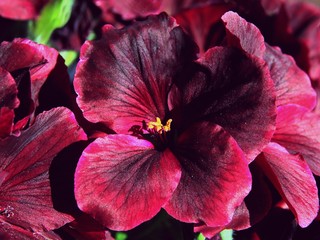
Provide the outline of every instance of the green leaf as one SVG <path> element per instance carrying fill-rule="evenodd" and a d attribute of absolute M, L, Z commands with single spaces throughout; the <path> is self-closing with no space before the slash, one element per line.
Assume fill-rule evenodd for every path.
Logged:
<path fill-rule="evenodd" d="M 205 240 L 205 237 L 200 233 L 197 238 L 197 240 Z"/>
<path fill-rule="evenodd" d="M 117 232 L 115 236 L 115 240 L 126 240 L 127 238 L 127 234 L 122 232 Z"/>
<path fill-rule="evenodd" d="M 69 67 L 75 60 L 78 56 L 77 52 L 72 50 L 63 50 L 65 51 L 60 51 L 60 55 L 64 58 L 65 62 L 65 64 Z"/>
<path fill-rule="evenodd" d="M 233 240 L 233 230 L 229 229 L 227 229 L 223 230 L 221 233 L 220 231 L 220 235 L 222 239 L 223 240 Z"/>
<path fill-rule="evenodd" d="M 48 3 L 43 9 L 38 19 L 30 23 L 29 28 L 29 37 L 35 41 L 42 44 L 48 44 L 50 38 L 52 33 L 55 29 L 63 27 L 67 23 L 70 18 L 73 4 L 74 4 L 74 0 L 53 0 Z"/>

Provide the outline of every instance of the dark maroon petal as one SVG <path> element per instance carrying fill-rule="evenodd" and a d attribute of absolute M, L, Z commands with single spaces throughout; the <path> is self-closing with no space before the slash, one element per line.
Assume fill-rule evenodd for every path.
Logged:
<path fill-rule="evenodd" d="M 36 18 L 40 12 L 42 8 L 49 0 L 1 0 L 0 3 L 0 16 L 7 18 L 19 20 L 27 20 Z"/>
<path fill-rule="evenodd" d="M 161 12 L 160 7 L 162 3 L 162 0 L 142 0 L 138 1 L 132 0 L 124 0 L 120 1 L 116 0 L 93 0 L 95 4 L 101 8 L 104 12 L 108 12 L 106 11 L 111 10 L 116 13 L 121 15 L 124 20 L 133 19 L 137 17 L 143 17 L 147 16 L 151 14 L 157 14 Z"/>
<path fill-rule="evenodd" d="M 65 108 L 57 108 L 40 114 L 33 125 L 26 130 L 21 132 L 19 137 L 10 136 L 0 142 L 0 205 L 2 218 L 6 221 L 25 228 L 31 229 L 35 231 L 44 231 L 57 228 L 72 220 L 72 216 L 57 212 L 53 207 L 51 196 L 51 191 L 49 177 L 49 169 L 51 161 L 63 148 L 72 143 L 86 138 L 84 133 L 81 128 L 77 124 L 71 111 Z"/>
<path fill-rule="evenodd" d="M 200 53 L 204 53 L 209 47 L 212 43 L 216 43 L 223 39 L 225 33 L 223 25 L 220 20 L 222 15 L 232 7 L 226 4 L 215 4 L 213 5 L 207 6 L 199 8 L 192 8 L 188 10 L 182 12 L 174 16 L 181 27 L 191 35 L 199 47 Z"/>
<path fill-rule="evenodd" d="M 202 222 L 210 226 L 219 226 L 229 224 L 236 208 L 240 205 L 244 198 L 249 192 L 251 188 L 251 177 L 246 158 L 234 139 L 225 131 L 221 127 L 211 123 L 203 122 L 191 126 L 183 134 L 179 136 L 174 152 L 181 165 L 182 173 L 180 182 L 171 199 L 164 207 L 167 212 L 175 218 L 184 222 L 192 222 L 197 223 Z"/>
<path fill-rule="evenodd" d="M 304 54 L 307 54 L 307 59 L 302 58 L 302 56 L 298 56 L 298 63 L 303 66 L 305 70 L 313 80 L 320 81 L 320 44 L 318 40 L 320 36 L 319 23 L 320 25 L 320 9 L 318 6 L 305 2 L 289 2 L 284 5 L 285 9 L 288 19 L 288 29 L 289 33 L 293 35 L 302 45 L 306 47 Z"/>
<path fill-rule="evenodd" d="M 243 50 L 248 53 L 256 56 L 262 58 L 265 52 L 265 46 L 264 39 L 258 28 L 254 25 L 248 22 L 244 19 L 240 17 L 237 13 L 229 11 L 222 16 L 222 19 L 226 26 L 227 34 L 227 40 L 229 46 L 235 46 Z"/>
<path fill-rule="evenodd" d="M 297 105 L 286 105 L 278 108 L 277 123 L 277 128 L 272 140 L 273 141 L 278 143 L 291 151 L 296 153 L 300 153 L 307 162 L 314 174 L 320 175 L 320 136 L 319 132 L 320 132 L 319 126 L 320 116 L 317 114 L 308 111 L 308 109 L 302 107 Z"/>
<path fill-rule="evenodd" d="M 173 78 L 185 63 L 194 58 L 194 48 L 173 19 L 164 14 L 160 15 L 149 17 L 146 21 L 138 22 L 127 28 L 118 31 L 109 25 L 104 27 L 104 36 L 101 40 L 93 42 L 86 42 L 82 48 L 80 62 L 77 68 L 74 85 L 78 95 L 77 101 L 85 116 L 89 121 L 96 122 L 103 121 L 118 133 L 126 133 L 134 125 L 140 125 L 143 120 L 147 122 L 154 121 L 157 116 L 163 120 L 167 109 L 167 95 Z"/>
<path fill-rule="evenodd" d="M 190 81 L 177 87 L 181 89 L 178 93 L 174 92 L 174 88 L 170 95 L 170 103 L 173 107 L 173 114 L 178 111 L 177 115 L 182 115 L 180 120 L 174 115 L 173 118 L 178 126 L 188 126 L 189 122 L 202 119 L 206 119 L 218 124 L 221 126 L 235 138 L 239 145 L 248 156 L 249 160 L 253 160 L 270 140 L 273 134 L 275 127 L 275 93 L 273 83 L 269 76 L 269 72 L 264 63 L 252 56 L 252 58 L 235 48 L 231 48 L 215 47 L 206 52 L 199 60 L 204 73 L 199 73 Z"/>
<path fill-rule="evenodd" d="M 167 202 L 176 188 L 180 178 L 181 172 L 179 164 L 169 149 L 162 152 L 156 151 L 150 142 L 132 136 L 119 134 L 97 139 L 85 149 L 80 159 L 76 170 L 75 179 L 75 195 L 79 208 L 90 215 L 105 226 L 114 230 L 128 230 L 150 219 L 158 213 L 163 205 Z"/>
<path fill-rule="evenodd" d="M 317 215 L 319 207 L 318 191 L 315 180 L 311 171 L 307 164 L 300 155 L 296 155 L 290 154 L 284 147 L 272 142 L 263 150 L 263 158 L 259 159 L 259 163 L 262 164 L 264 170 L 295 215 L 301 227 L 306 227 L 312 222 Z"/>
<path fill-rule="evenodd" d="M 14 109 L 18 107 L 19 103 L 19 101 L 17 97 L 18 90 L 15 82 L 10 73 L 0 67 L 0 87 L 1 85 L 0 92 L 0 138 L 3 138 L 7 136 L 11 133 L 13 124 L 14 114 Z"/>
<path fill-rule="evenodd" d="M 264 58 L 268 65 L 272 79 L 274 80 L 275 84 L 277 98 L 276 99 L 276 105 L 278 106 L 288 104 L 297 104 L 305 107 L 311 109 L 315 108 L 316 100 L 316 93 L 312 87 L 311 82 L 307 74 L 296 66 L 295 62 L 291 56 L 282 53 L 280 49 L 267 45 L 266 54 L 265 52 Z"/>

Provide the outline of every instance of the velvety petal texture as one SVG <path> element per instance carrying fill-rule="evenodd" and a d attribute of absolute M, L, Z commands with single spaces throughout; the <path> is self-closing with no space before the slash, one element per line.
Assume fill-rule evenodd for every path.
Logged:
<path fill-rule="evenodd" d="M 276 142 L 288 149 L 289 151 L 302 154 L 304 158 L 315 175 L 320 175 L 320 158 L 319 160 L 320 152 L 320 148 L 319 123 L 320 117 L 319 115 L 309 111 L 305 108 L 297 105 L 291 104 L 293 105 L 286 105 L 278 108 L 277 124 L 277 128 L 274 136 L 273 137 L 272 141 Z"/>
<path fill-rule="evenodd" d="M 15 82 L 9 72 L 0 67 L 0 86 L 1 84 L 0 93 L 0 138 L 3 138 L 7 136 L 11 133 L 13 125 L 14 113 L 14 109 L 18 107 L 19 103 L 19 101 L 17 97 L 18 90 Z"/>
<path fill-rule="evenodd" d="M 311 87 L 311 81 L 306 73 L 299 68 L 292 57 L 288 55 L 282 53 L 280 49 L 278 48 L 267 45 L 266 54 L 265 52 L 264 59 L 268 65 L 272 79 L 274 79 L 277 98 L 276 99 L 276 105 L 279 106 L 287 104 L 297 104 L 310 109 L 311 110 L 315 107 L 316 103 L 316 94 L 315 90 Z"/>
<path fill-rule="evenodd" d="M 104 225 L 114 230 L 123 230 L 130 229 L 147 220 L 151 219 L 169 199 L 176 188 L 180 179 L 181 173 L 180 166 L 177 160 L 168 148 L 163 152 L 158 152 L 149 141 L 143 140 L 132 136 L 117 134 L 97 139 L 87 147 L 81 157 L 77 166 L 75 177 L 75 194 L 78 205 L 84 212 L 88 213 Z"/>
<path fill-rule="evenodd" d="M 193 125 L 189 129 L 179 136 L 176 147 L 173 150 L 181 165 L 182 173 L 180 182 L 170 201 L 165 206 L 165 210 L 172 216 L 182 221 L 198 223 L 202 222 L 210 226 L 215 226 L 224 225 L 230 222 L 236 208 L 240 205 L 244 198 L 249 192 L 251 188 L 251 176 L 246 158 L 234 139 L 225 131 L 221 127 L 211 123 L 204 122 Z"/>
<path fill-rule="evenodd" d="M 12 136 L 0 141 L 0 208 L 1 212 L 0 217 L 2 220 L 29 230 L 36 232 L 46 231 L 58 228 L 73 219 L 71 216 L 56 211 L 53 207 L 49 177 L 49 169 L 51 161 L 63 148 L 76 141 L 87 139 L 85 135 L 76 122 L 74 117 L 70 110 L 63 108 L 56 108 L 38 115 L 34 124 L 26 130 L 22 132 L 19 137 Z"/>
<path fill-rule="evenodd" d="M 276 106 L 293 103 L 301 105 L 311 109 L 315 108 L 316 100 L 316 94 L 311 85 L 311 82 L 307 74 L 297 67 L 296 63 L 291 56 L 282 53 L 280 49 L 275 47 L 272 47 L 265 43 L 262 35 L 256 26 L 247 22 L 237 14 L 233 12 L 228 12 L 223 15 L 222 19 L 226 25 L 228 45 L 237 47 L 266 61 L 267 64 L 270 71 L 270 75 L 275 84 L 276 94 L 277 95 L 276 102 Z"/>
<path fill-rule="evenodd" d="M 256 157 L 270 140 L 274 132 L 276 112 L 275 107 L 275 95 L 273 83 L 270 77 L 269 72 L 264 63 L 254 57 L 249 57 L 240 50 L 234 48 L 214 47 L 209 50 L 198 60 L 200 71 L 192 80 L 179 86 L 180 91 L 173 89 L 170 95 L 170 100 L 173 107 L 173 114 L 177 113 L 182 116 L 176 120 L 178 126 L 187 126 L 191 122 L 202 119 L 207 119 L 221 126 L 232 135 L 245 153 L 250 161 Z"/>
<path fill-rule="evenodd" d="M 184 35 L 173 19 L 164 14 L 150 17 L 145 21 L 140 22 L 118 31 L 109 25 L 104 27 L 104 34 L 102 39 L 95 42 L 86 42 L 81 51 L 80 62 L 77 67 L 74 85 L 78 96 L 77 101 L 85 116 L 90 122 L 103 122 L 119 133 L 126 133 L 134 125 L 140 125 L 143 120 L 147 122 L 154 121 L 157 117 L 164 119 L 167 108 L 167 96 L 174 77 L 187 60 L 195 58 L 195 46 Z"/>
<path fill-rule="evenodd" d="M 42 8 L 49 0 L 1 0 L 0 3 L 0 16 L 7 18 L 18 20 L 27 20 L 36 18 L 39 14 Z"/>
<path fill-rule="evenodd" d="M 272 142 L 263 150 L 263 157 L 259 158 L 258 162 L 262 165 L 266 173 L 285 200 L 295 215 L 301 227 L 306 227 L 314 220 L 317 215 L 319 208 L 319 204 L 318 191 L 315 180 L 308 165 L 304 160 L 301 155 L 295 154 L 297 155 L 290 154 L 284 147 Z"/>

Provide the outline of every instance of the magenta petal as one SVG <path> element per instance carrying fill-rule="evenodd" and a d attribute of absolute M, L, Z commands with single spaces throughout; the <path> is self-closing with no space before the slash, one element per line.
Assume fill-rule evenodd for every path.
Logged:
<path fill-rule="evenodd" d="M 281 107 L 278 107 L 277 126 L 275 133 L 273 137 L 272 141 L 276 142 L 293 152 L 300 153 L 307 162 L 314 174 L 320 175 L 320 128 L 319 124 L 320 120 L 320 115 L 310 112 L 306 108 L 296 105 L 286 105 Z"/>
<path fill-rule="evenodd" d="M 219 226 L 228 224 L 231 220 L 235 210 L 241 203 L 251 188 L 251 177 L 247 161 L 242 151 L 233 138 L 219 126 L 206 122 L 202 122 L 192 126 L 180 136 L 176 145 L 174 152 L 180 162 L 182 170 L 181 180 L 171 199 L 164 207 L 167 212 L 175 218 L 181 221 L 198 223 L 202 222 L 210 226 Z"/>
<path fill-rule="evenodd" d="M 151 14 L 155 14 L 160 13 L 160 8 L 162 1 L 163 0 L 142 0 L 138 1 L 132 0 L 124 0 L 120 1 L 116 0 L 94 0 L 94 3 L 98 6 L 104 11 L 106 12 L 111 10 L 121 15 L 124 20 L 133 19 L 137 17 L 143 17 L 147 16 Z"/>
<path fill-rule="evenodd" d="M 311 109 L 315 108 L 316 102 L 316 93 L 312 87 L 311 82 L 307 74 L 299 68 L 297 66 L 293 58 L 290 56 L 282 53 L 280 49 L 267 45 L 267 50 L 265 54 L 264 58 L 268 65 L 272 79 L 274 80 L 275 84 L 277 98 L 276 99 L 276 105 L 278 106 L 288 104 L 297 104 L 305 107 Z"/>
<path fill-rule="evenodd" d="M 79 208 L 85 212 L 90 214 L 98 221 L 107 227 L 116 230 L 128 230 L 150 219 L 158 213 L 163 205 L 167 202 L 176 188 L 180 178 L 181 172 L 179 164 L 169 149 L 162 152 L 155 150 L 150 142 L 132 136 L 131 135 L 110 135 L 104 138 L 100 138 L 96 140 L 86 148 L 81 157 L 76 170 L 75 179 L 75 195 Z"/>
<path fill-rule="evenodd" d="M 65 108 L 56 108 L 38 115 L 34 124 L 26 130 L 21 132 L 19 137 L 10 136 L 0 142 L 0 201 L 1 217 L 6 221 L 19 226 L 36 231 L 45 231 L 57 228 L 72 220 L 71 216 L 56 211 L 53 207 L 49 177 L 49 169 L 51 161 L 62 149 L 72 143 L 86 138 L 84 133 L 81 128 L 77 124 L 71 111 Z"/>
<path fill-rule="evenodd" d="M 0 3 L 0 16 L 7 18 L 18 20 L 27 20 L 36 18 L 40 12 L 42 8 L 49 0 L 1 0 Z"/>
<path fill-rule="evenodd" d="M 265 46 L 264 39 L 258 28 L 254 25 L 248 22 L 242 18 L 235 12 L 229 11 L 222 16 L 222 19 L 226 26 L 227 34 L 227 40 L 229 46 L 235 46 L 243 50 L 248 53 L 256 56 L 262 58 L 265 52 Z"/>
<path fill-rule="evenodd" d="M 264 158 L 259 159 L 265 171 L 287 203 L 295 215 L 301 227 L 306 227 L 312 222 L 317 215 L 319 207 L 318 191 L 315 180 L 311 171 L 307 164 L 300 155 L 291 155 L 286 149 L 279 145 L 271 142 L 264 150 L 263 153 Z"/>
<path fill-rule="evenodd" d="M 93 42 L 87 42 L 82 46 L 80 61 L 77 68 L 74 85 L 78 95 L 77 101 L 85 116 L 90 122 L 105 122 L 118 133 L 126 133 L 134 125 L 140 125 L 143 120 L 147 122 L 154 121 L 156 117 L 163 119 L 167 108 L 167 97 L 173 78 L 183 65 L 193 57 L 194 45 L 189 45 L 189 41 L 173 19 L 164 14 L 160 15 L 150 17 L 145 21 L 136 23 L 127 28 L 120 30 L 115 29 L 109 25 L 104 27 L 104 37 L 100 40 Z"/>

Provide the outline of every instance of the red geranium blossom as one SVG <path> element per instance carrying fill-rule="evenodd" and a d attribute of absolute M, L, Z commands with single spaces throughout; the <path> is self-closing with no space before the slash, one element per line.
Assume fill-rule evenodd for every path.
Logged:
<path fill-rule="evenodd" d="M 277 98 L 276 99 L 277 110 L 276 129 L 271 141 L 254 162 L 258 164 L 263 173 L 267 175 L 294 214 L 300 226 L 304 227 L 308 226 L 317 215 L 319 207 L 318 191 L 313 174 L 319 175 L 319 150 L 320 152 L 319 126 L 316 124 L 319 120 L 319 116 L 312 112 L 316 102 L 316 95 L 310 84 L 310 80 L 304 72 L 296 66 L 292 58 L 284 54 L 277 48 L 265 44 L 262 36 L 259 31 L 254 25 L 247 22 L 234 13 L 227 13 L 222 18 L 226 26 L 226 30 L 227 34 L 226 38 L 229 45 L 237 46 L 247 52 L 263 59 L 269 67 L 271 76 L 275 84 Z M 257 209 L 269 204 L 271 199 L 269 201 L 265 201 L 258 206 L 253 202 L 247 201 L 243 203 L 234 216 L 234 219 L 228 227 L 236 229 L 240 229 L 247 228 L 256 222 L 252 216 L 256 216 Z M 198 227 L 195 229 L 204 232 L 206 236 L 212 236 L 221 230 L 221 228 L 212 228 Z M 264 195 L 252 192 L 257 201 Z"/>
<path fill-rule="evenodd" d="M 231 220 L 235 209 L 240 204 L 251 188 L 251 178 L 248 167 L 249 161 L 255 158 L 268 143 L 274 131 L 275 117 L 275 96 L 273 84 L 268 71 L 262 61 L 236 48 L 218 47 L 210 49 L 200 59 L 196 60 L 196 47 L 171 18 L 163 14 L 118 30 L 109 25 L 105 25 L 103 39 L 93 42 L 86 42 L 82 48 L 74 83 L 78 96 L 77 101 L 88 121 L 104 123 L 118 133 L 97 139 L 86 148 L 79 161 L 75 176 L 75 195 L 79 207 L 109 228 L 119 230 L 130 229 L 151 218 L 163 208 L 171 215 L 181 221 L 188 222 L 203 222 L 210 226 L 223 226 Z"/>
<path fill-rule="evenodd" d="M 70 110 L 62 108 L 56 108 L 38 115 L 34 124 L 26 130 L 22 131 L 19 137 L 13 136 L 0 140 L 0 228 L 1 236 L 5 239 L 32 239 L 39 235 L 39 239 L 43 236 L 48 236 L 48 231 L 58 228 L 67 223 L 73 220 L 72 216 L 56 211 L 53 206 L 49 176 L 49 169 L 52 159 L 65 147 L 74 142 L 86 139 L 86 135 L 76 122 L 74 117 Z"/>

